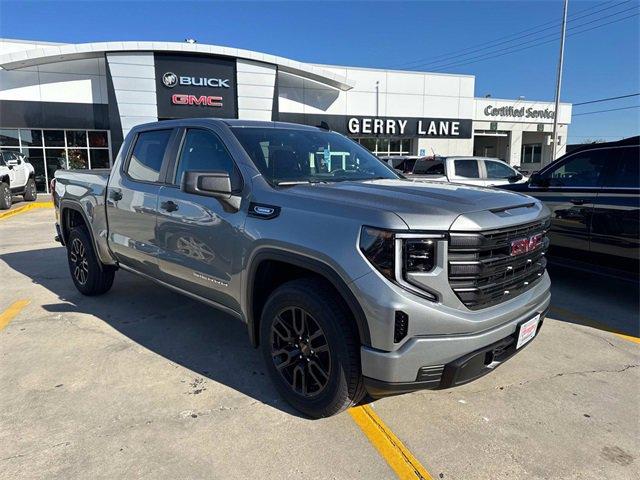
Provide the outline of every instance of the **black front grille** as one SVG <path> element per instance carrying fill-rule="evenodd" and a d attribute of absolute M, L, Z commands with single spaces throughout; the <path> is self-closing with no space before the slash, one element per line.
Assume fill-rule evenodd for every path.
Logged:
<path fill-rule="evenodd" d="M 549 241 L 546 235 L 551 220 L 547 220 L 501 229 L 474 233 L 458 232 L 451 232 L 448 251 L 449 282 L 456 295 L 469 309 L 476 310 L 500 303 L 510 299 L 531 288 L 543 276 L 546 266 L 545 253 L 548 247 Z M 538 247 L 528 253 L 517 255 L 511 255 L 511 245 L 514 240 L 529 238 L 542 233 L 542 241 Z"/>

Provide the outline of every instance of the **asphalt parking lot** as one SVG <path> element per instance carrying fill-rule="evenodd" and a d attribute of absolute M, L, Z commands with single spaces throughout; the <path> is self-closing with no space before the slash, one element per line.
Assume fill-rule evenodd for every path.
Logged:
<path fill-rule="evenodd" d="M 113 290 L 101 297 L 84 297 L 76 291 L 68 275 L 65 250 L 54 242 L 53 210 L 39 209 L 0 220 L 0 478 L 304 478 L 369 479 L 401 477 L 388 454 L 357 421 L 357 415 L 346 413 L 322 421 L 303 418 L 280 399 L 265 374 L 259 352 L 250 347 L 244 326 L 223 314 L 125 272 L 118 272 Z M 473 479 L 640 479 L 640 358 L 637 283 L 552 267 L 553 307 L 536 341 L 490 375 L 465 386 L 446 391 L 427 391 L 375 401 L 368 406 L 424 468 L 415 468 L 416 478 Z"/>

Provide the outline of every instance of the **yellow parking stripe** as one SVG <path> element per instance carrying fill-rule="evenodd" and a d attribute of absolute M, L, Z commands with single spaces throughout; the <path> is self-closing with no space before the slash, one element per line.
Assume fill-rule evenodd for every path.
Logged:
<path fill-rule="evenodd" d="M 48 201 L 46 202 L 36 202 L 23 205 L 12 210 L 0 212 L 0 220 L 11 217 L 18 214 L 34 209 L 41 208 L 53 208 L 53 201 Z"/>
<path fill-rule="evenodd" d="M 432 478 L 426 470 L 413 455 L 393 433 L 373 410 L 369 405 L 352 407 L 348 411 L 353 419 L 372 444 L 397 475 L 399 479 L 417 479 L 432 480 Z"/>
<path fill-rule="evenodd" d="M 595 328 L 612 333 L 619 337 L 632 342 L 640 344 L 640 338 L 620 333 L 608 326 L 594 319 L 579 314 L 570 310 L 555 306 L 550 309 L 550 315 L 555 315 L 564 316 L 571 320 L 579 324 Z"/>
<path fill-rule="evenodd" d="M 4 329 L 11 321 L 14 317 L 20 313 L 30 302 L 29 300 L 18 300 L 11 305 L 4 311 L 0 315 L 0 331 Z"/>
<path fill-rule="evenodd" d="M 623 334 L 616 333 L 617 336 L 626 340 L 636 343 L 640 344 L 640 338 Z"/>

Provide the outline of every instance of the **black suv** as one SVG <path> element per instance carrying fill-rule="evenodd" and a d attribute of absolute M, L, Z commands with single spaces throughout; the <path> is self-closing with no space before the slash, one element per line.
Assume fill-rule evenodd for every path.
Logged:
<path fill-rule="evenodd" d="M 552 213 L 550 256 L 585 261 L 604 267 L 628 271 L 638 276 L 640 251 L 640 137 L 636 136 L 615 142 L 585 145 L 568 153 L 531 176 L 529 182 L 501 187 L 513 191 L 520 191 L 544 201 Z"/>

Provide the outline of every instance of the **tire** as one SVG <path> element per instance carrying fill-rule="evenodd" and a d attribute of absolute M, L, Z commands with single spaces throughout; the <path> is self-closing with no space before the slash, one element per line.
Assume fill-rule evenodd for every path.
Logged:
<path fill-rule="evenodd" d="M 114 280 L 115 270 L 113 267 L 101 264 L 97 258 L 89 235 L 84 227 L 74 227 L 71 231 L 67 240 L 67 252 L 69 268 L 72 279 L 78 291 L 84 295 L 91 296 L 104 294 L 111 288 Z"/>
<path fill-rule="evenodd" d="M 33 178 L 30 178 L 25 186 L 24 192 L 23 195 L 23 199 L 28 202 L 36 201 L 37 197 L 37 191 L 35 181 Z"/>
<path fill-rule="evenodd" d="M 12 203 L 12 197 L 9 185 L 3 182 L 0 185 L 0 210 L 7 210 L 11 207 Z"/>
<path fill-rule="evenodd" d="M 360 342 L 355 325 L 342 301 L 336 299 L 336 292 L 324 281 L 311 278 L 289 281 L 277 288 L 268 299 L 261 315 L 260 330 L 260 344 L 267 370 L 279 393 L 296 409 L 312 418 L 319 418 L 332 416 L 359 402 L 366 395 L 360 365 Z"/>

